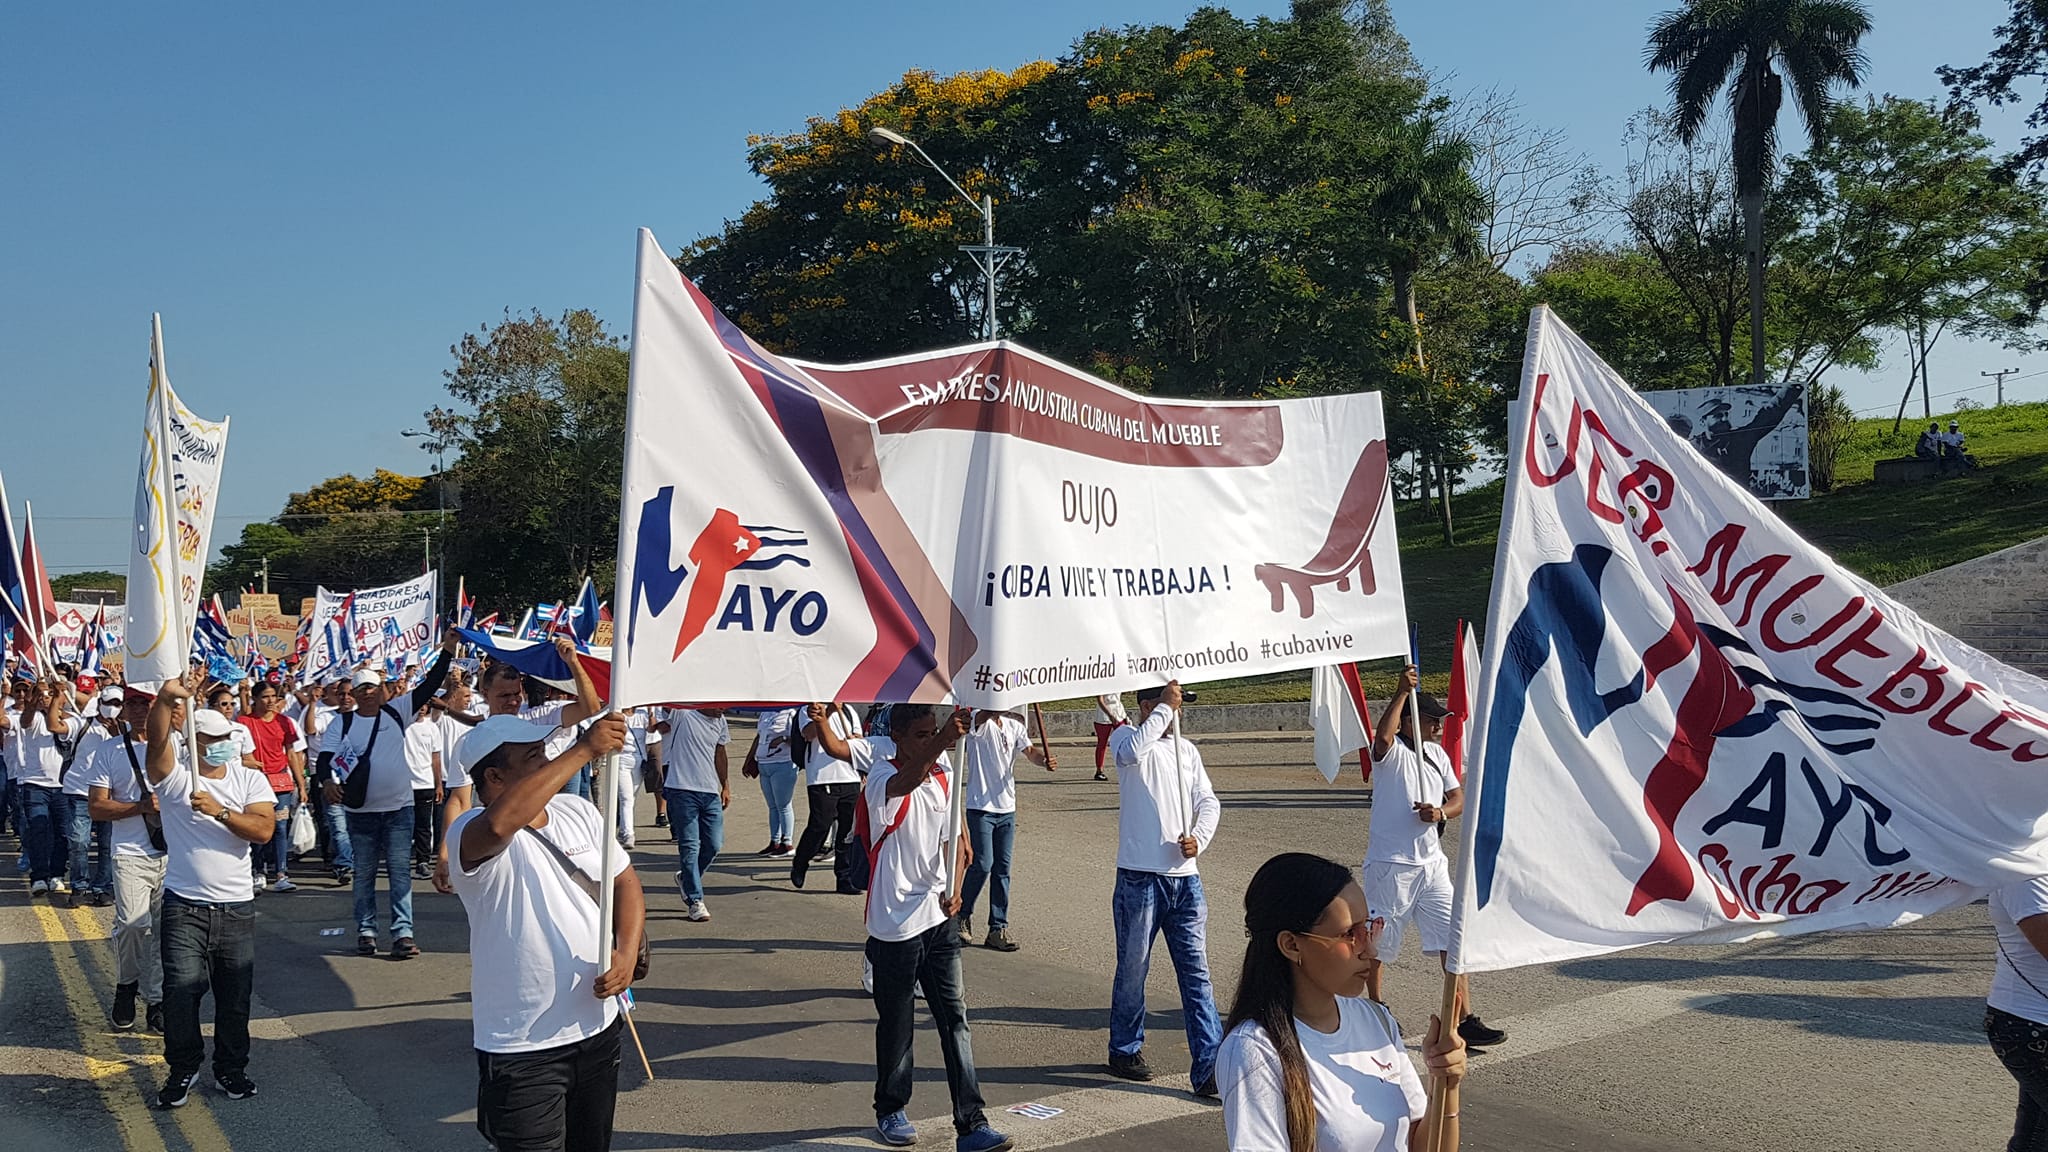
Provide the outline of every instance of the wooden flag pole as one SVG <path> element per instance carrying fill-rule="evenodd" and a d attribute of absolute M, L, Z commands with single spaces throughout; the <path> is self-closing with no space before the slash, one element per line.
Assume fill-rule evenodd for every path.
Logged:
<path fill-rule="evenodd" d="M 1030 707 L 1038 730 L 1040 750 L 1046 761 L 1046 768 L 1049 772 L 1056 769 L 1047 731 L 1045 717 L 1041 706 L 1034 702 Z"/>
<path fill-rule="evenodd" d="M 646 1051 L 639 1035 L 630 1010 L 623 1010 L 621 1014 L 625 1021 L 627 1028 L 643 1066 L 647 1080 L 651 1081 L 655 1078 Z"/>

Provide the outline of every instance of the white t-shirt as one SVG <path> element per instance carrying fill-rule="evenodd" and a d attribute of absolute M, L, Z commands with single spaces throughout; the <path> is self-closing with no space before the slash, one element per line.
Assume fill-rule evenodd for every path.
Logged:
<path fill-rule="evenodd" d="M 1026 725 L 1015 717 L 1000 715 L 976 724 L 965 738 L 966 786 L 965 807 L 970 810 L 997 813 L 1013 813 L 1016 809 L 1015 759 L 1032 746 Z"/>
<path fill-rule="evenodd" d="M 1178 843 L 1183 831 L 1195 838 L 1199 850 L 1206 851 L 1220 821 L 1220 807 L 1198 749 L 1191 742 L 1168 733 L 1172 710 L 1159 703 L 1141 724 L 1118 727 L 1108 742 L 1118 771 L 1119 803 L 1118 868 L 1169 875 L 1192 875 L 1198 873 L 1197 860 L 1183 856 Z"/>
<path fill-rule="evenodd" d="M 1412 749 L 1397 740 L 1385 756 L 1374 761 L 1372 780 L 1372 802 L 1365 863 L 1425 864 L 1444 858 L 1435 824 L 1422 822 L 1412 805 L 1419 802 L 1441 807 L 1448 789 L 1458 787 L 1446 754 L 1436 742 L 1424 742 L 1425 761 L 1418 761 Z"/>
<path fill-rule="evenodd" d="M 192 773 L 180 769 L 155 786 L 168 852 L 164 890 L 194 902 L 233 903 L 255 899 L 249 856 L 253 846 L 213 818 L 201 814 L 191 806 Z M 202 787 L 230 811 L 239 813 L 256 804 L 273 805 L 276 797 L 264 775 L 238 764 L 229 765 L 220 779 L 204 778 Z"/>
<path fill-rule="evenodd" d="M 1389 1013 L 1365 1000 L 1339 997 L 1340 1023 L 1336 1033 L 1325 1035 L 1295 1020 L 1294 1027 L 1305 1057 L 1316 1111 L 1318 1152 L 1407 1152 L 1410 1128 L 1426 1115 L 1428 1099 Z M 1221 1043 L 1216 1070 L 1230 1152 L 1290 1152 L 1281 1066 L 1277 1050 L 1263 1026 L 1249 1020 L 1232 1030 Z"/>
<path fill-rule="evenodd" d="M 146 777 L 147 742 L 139 739 L 133 742 L 134 762 L 130 761 L 126 744 L 119 735 L 94 743 L 90 760 L 76 763 L 70 776 L 81 783 L 88 793 L 93 786 L 106 787 L 110 799 L 122 803 L 135 803 L 142 799 L 143 788 L 139 778 Z M 161 856 L 150 842 L 144 817 L 138 815 L 110 822 L 110 841 L 114 855 Z"/>
<path fill-rule="evenodd" d="M 443 783 L 446 788 L 451 789 L 471 786 L 470 776 L 463 769 L 456 755 L 456 748 L 463 736 L 470 732 L 470 727 L 462 724 L 443 713 L 435 721 L 441 736 Z"/>
<path fill-rule="evenodd" d="M 415 791 L 430 790 L 436 787 L 435 768 L 435 757 L 442 752 L 446 737 L 439 723 L 431 719 L 420 719 L 408 726 L 405 732 L 405 751 L 407 763 L 411 771 L 411 786 Z"/>
<path fill-rule="evenodd" d="M 945 920 L 942 902 L 947 872 L 944 858 L 951 777 L 937 769 L 907 797 L 888 797 L 887 784 L 897 773 L 896 765 L 884 759 L 872 764 L 863 794 L 871 841 L 880 843 L 872 869 L 866 912 L 867 934 L 882 941 L 903 941 L 930 929 Z M 884 835 L 908 800 L 901 825 Z M 852 746 L 857 753 L 872 746 L 865 740 Z"/>
<path fill-rule="evenodd" d="M 1097 697 L 1097 723 L 1110 724 L 1121 724 L 1127 722 L 1127 714 L 1120 695 L 1104 694 Z"/>
<path fill-rule="evenodd" d="M 824 749 L 821 743 L 814 740 L 810 744 L 805 766 L 807 786 L 852 783 L 859 783 L 859 774 L 848 762 L 834 759 Z M 842 738 L 851 741 L 862 736 L 863 730 L 858 714 L 851 707 L 842 705 L 839 709 L 829 712 L 823 722 Z M 809 723 L 807 714 L 800 712 L 796 722 L 799 736 L 803 726 Z"/>
<path fill-rule="evenodd" d="M 765 765 L 793 764 L 794 743 L 802 717 L 802 710 L 790 708 L 763 713 L 757 721 L 758 742 L 755 754 L 757 764 Z"/>
<path fill-rule="evenodd" d="M 463 902 L 469 923 L 474 1047 L 489 1053 L 515 1053 L 563 1046 L 599 1034 L 617 1018 L 617 998 L 598 999 L 591 991 L 604 961 L 597 943 L 599 908 L 567 874 L 553 854 L 524 831 L 513 836 L 503 851 L 468 872 L 459 866 L 461 839 L 467 826 L 483 809 L 471 808 L 456 819 L 448 831 L 451 858 L 450 883 Z M 597 808 L 579 797 L 564 792 L 548 800 L 546 827 L 537 829 L 593 879 L 600 875 L 602 824 Z M 627 852 L 615 855 L 614 877 L 630 865 Z"/>
<path fill-rule="evenodd" d="M 321 738 L 322 753 L 334 752 L 333 769 L 338 783 L 355 771 L 370 771 L 364 804 L 353 810 L 368 813 L 396 811 L 412 804 L 412 770 L 407 761 L 407 727 L 394 706 L 386 705 L 375 718 L 357 711 L 344 732 L 345 715 L 335 716 Z M 369 751 L 372 763 L 362 763 L 365 750 Z"/>
<path fill-rule="evenodd" d="M 88 795 L 87 771 L 88 765 L 103 743 L 112 737 L 99 722 L 88 723 L 79 737 L 71 768 L 64 775 L 63 791 L 67 794 L 78 797 L 84 797 Z"/>
<path fill-rule="evenodd" d="M 2005 885 L 1991 893 L 1988 902 L 1999 950 L 1991 990 L 1986 1002 L 1993 1008 L 2036 1022 L 2048 1024 L 2048 998 L 2036 989 L 2048 989 L 2048 958 L 2044 958 L 2018 927 L 2018 921 L 2048 912 L 2048 877 L 2037 877 Z"/>
<path fill-rule="evenodd" d="M 667 716 L 670 726 L 664 746 L 666 762 L 665 786 L 672 789 L 717 794 L 721 789 L 716 770 L 715 750 L 729 743 L 729 727 L 723 715 L 714 717 L 695 709 L 669 709 Z"/>
<path fill-rule="evenodd" d="M 64 757 L 48 724 L 46 715 L 40 708 L 25 716 L 16 715 L 8 750 L 9 759 L 14 762 L 13 777 L 17 783 L 60 789 Z M 68 738 L 78 736 L 85 722 L 77 716 L 66 716 L 60 722 L 59 731 Z"/>

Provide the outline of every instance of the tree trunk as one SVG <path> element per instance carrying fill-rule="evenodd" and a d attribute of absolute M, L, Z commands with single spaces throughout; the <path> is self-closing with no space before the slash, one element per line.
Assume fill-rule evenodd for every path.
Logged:
<path fill-rule="evenodd" d="M 1424 361 L 1418 309 L 1414 286 L 1415 268 L 1412 262 L 1404 258 L 1397 258 L 1390 263 L 1394 307 L 1397 317 L 1409 326 L 1414 343 L 1413 350 L 1418 373 L 1422 373 Z"/>
<path fill-rule="evenodd" d="M 1894 433 L 1898 433 L 1902 425 L 1904 412 L 1918 382 L 1921 360 L 1917 352 L 1914 329 L 1909 325 L 1904 332 L 1908 341 L 1909 359 L 1909 380 L 1900 402 L 1895 418 Z"/>
<path fill-rule="evenodd" d="M 1923 417 L 1931 419 L 1931 402 L 1928 365 L 1928 345 L 1925 318 L 1919 322 L 1919 338 L 1920 380 L 1923 403 Z"/>
<path fill-rule="evenodd" d="M 1439 511 L 1444 544 L 1448 547 L 1455 544 L 1454 529 L 1451 505 L 1451 489 L 1449 468 L 1440 458 L 1436 463 L 1439 492 Z"/>
<path fill-rule="evenodd" d="M 1765 302 L 1763 235 L 1763 194 L 1759 192 L 1742 197 L 1742 210 L 1744 214 L 1749 277 L 1751 368 L 1751 384 L 1766 384 L 1764 316 Z"/>

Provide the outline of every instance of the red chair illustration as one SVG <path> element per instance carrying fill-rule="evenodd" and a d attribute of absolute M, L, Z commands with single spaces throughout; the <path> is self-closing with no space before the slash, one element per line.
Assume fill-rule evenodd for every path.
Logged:
<path fill-rule="evenodd" d="M 1269 563 L 1255 566 L 1253 576 L 1268 588 L 1274 613 L 1285 611 L 1285 591 L 1293 591 L 1302 619 L 1314 615 L 1314 587 L 1334 583 L 1340 592 L 1349 591 L 1354 576 L 1364 596 L 1376 592 L 1376 580 L 1368 550 L 1383 505 L 1388 479 L 1388 453 L 1385 441 L 1372 441 L 1365 447 L 1349 479 L 1323 545 L 1312 558 L 1298 566 Z"/>

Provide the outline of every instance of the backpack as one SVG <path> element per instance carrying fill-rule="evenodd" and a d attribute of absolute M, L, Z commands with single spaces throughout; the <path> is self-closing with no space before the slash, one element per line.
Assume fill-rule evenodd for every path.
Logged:
<path fill-rule="evenodd" d="M 868 892 L 871 886 L 874 867 L 877 862 L 881 845 L 903 824 L 915 794 L 914 790 L 903 796 L 894 816 L 878 837 L 873 835 L 866 799 L 862 796 L 856 810 L 854 820 L 853 841 L 858 844 L 859 851 L 847 864 L 845 879 L 857 891 Z M 944 793 L 950 787 L 947 776 L 940 775 L 941 789 Z"/>

